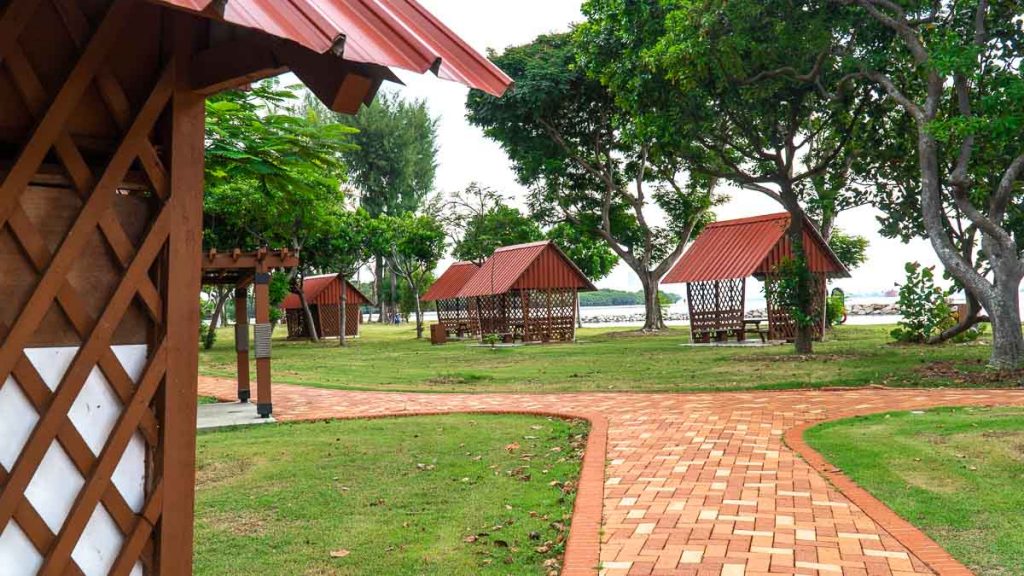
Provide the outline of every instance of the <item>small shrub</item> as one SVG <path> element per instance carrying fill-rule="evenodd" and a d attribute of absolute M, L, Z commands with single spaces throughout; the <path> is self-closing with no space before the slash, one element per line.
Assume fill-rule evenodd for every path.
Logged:
<path fill-rule="evenodd" d="M 898 323 L 898 327 L 891 332 L 891 336 L 898 341 L 909 343 L 923 343 L 956 324 L 954 312 L 947 300 L 951 291 L 941 289 L 935 285 L 934 267 L 925 267 L 916 262 L 906 263 L 906 283 L 899 285 L 899 294 L 897 308 L 902 318 Z"/>
<path fill-rule="evenodd" d="M 501 342 L 501 337 L 495 333 L 487 334 L 482 337 L 483 343 L 492 346 L 492 347 Z"/>
<path fill-rule="evenodd" d="M 774 269 L 777 280 L 773 289 L 775 301 L 780 308 L 786 310 L 796 325 L 803 327 L 812 326 L 818 321 L 813 314 L 808 314 L 804 311 L 811 303 L 813 288 L 809 289 L 806 294 L 801 294 L 799 289 L 801 281 L 810 288 L 814 283 L 811 273 L 804 259 L 785 258 Z"/>
<path fill-rule="evenodd" d="M 846 314 L 845 297 L 842 293 L 832 293 L 826 300 L 826 318 L 827 326 L 831 328 L 842 323 Z"/>

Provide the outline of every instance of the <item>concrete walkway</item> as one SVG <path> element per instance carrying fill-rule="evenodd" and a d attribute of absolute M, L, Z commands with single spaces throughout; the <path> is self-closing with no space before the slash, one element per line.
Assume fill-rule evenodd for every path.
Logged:
<path fill-rule="evenodd" d="M 206 430 L 238 426 L 260 425 L 275 422 L 273 418 L 262 418 L 258 416 L 256 404 L 236 402 L 224 402 L 213 404 L 203 404 L 198 407 L 197 426 L 198 430 Z"/>
<path fill-rule="evenodd" d="M 422 394 L 347 392 L 283 385 L 275 385 L 275 416 L 281 421 L 465 412 L 538 413 L 588 418 L 593 425 L 579 489 L 563 574 L 595 574 L 598 564 L 606 576 L 662 574 L 745 576 L 776 574 L 892 576 L 970 573 L 925 536 L 902 522 L 886 508 L 838 474 L 799 441 L 799 429 L 814 422 L 885 411 L 957 405 L 1024 405 L 1024 392 L 1013 390 L 903 390 L 875 389 L 697 394 Z M 229 399 L 235 394 L 233 382 L 201 379 L 200 394 Z M 808 456 L 805 461 L 790 445 Z"/>

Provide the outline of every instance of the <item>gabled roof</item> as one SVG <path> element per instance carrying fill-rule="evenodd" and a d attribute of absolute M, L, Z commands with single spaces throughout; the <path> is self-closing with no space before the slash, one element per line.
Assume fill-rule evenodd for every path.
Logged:
<path fill-rule="evenodd" d="M 516 289 L 524 290 L 533 289 L 572 288 L 579 290 L 590 291 L 597 290 L 594 286 L 571 260 L 550 240 L 498 248 L 465 285 L 458 295 L 462 297 L 473 297 L 500 294 Z"/>
<path fill-rule="evenodd" d="M 420 300 L 426 302 L 458 298 L 459 293 L 471 277 L 479 270 L 479 266 L 472 262 L 455 262 L 434 282 Z"/>
<path fill-rule="evenodd" d="M 204 16 L 246 28 L 255 29 L 277 38 L 292 41 L 318 54 L 332 54 L 346 61 L 400 68 L 420 73 L 431 71 L 441 78 L 462 83 L 497 96 L 502 95 L 511 83 L 511 79 L 454 33 L 415 0 L 153 0 L 160 3 L 199 13 Z"/>
<path fill-rule="evenodd" d="M 338 287 L 339 274 L 328 274 L 317 276 L 311 276 L 304 279 L 303 287 L 307 302 L 311 304 L 338 304 L 340 300 L 340 291 Z M 347 280 L 345 282 L 347 292 L 346 296 L 348 305 L 368 305 L 372 302 Z M 283 309 L 301 309 L 301 300 L 297 294 L 291 292 L 282 303 Z"/>
<path fill-rule="evenodd" d="M 744 278 L 755 274 L 768 272 L 768 266 L 791 254 L 786 234 L 790 221 L 790 216 L 787 212 L 718 222 L 708 225 L 665 277 L 663 283 L 670 284 Z M 823 273 L 833 277 L 848 277 L 849 273 L 819 234 L 813 224 L 805 219 L 804 234 L 804 249 L 811 271 Z"/>

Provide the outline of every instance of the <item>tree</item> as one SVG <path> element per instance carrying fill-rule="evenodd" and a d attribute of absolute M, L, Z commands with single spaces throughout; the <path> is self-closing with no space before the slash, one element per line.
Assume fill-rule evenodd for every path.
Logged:
<path fill-rule="evenodd" d="M 382 92 L 371 105 L 362 108 L 355 116 L 341 116 L 337 118 L 358 130 L 352 141 L 357 145 L 343 154 L 351 172 L 351 183 L 361 194 L 360 205 L 374 218 L 382 215 L 399 216 L 419 210 L 428 194 L 433 190 L 437 165 L 437 119 L 431 116 L 424 101 L 408 101 Z M 385 316 L 384 302 L 393 309 L 397 294 L 395 287 L 386 297 L 383 290 L 384 254 L 377 254 L 375 260 L 376 299 L 381 307 L 381 322 Z M 391 287 L 398 285 L 392 278 Z"/>
<path fill-rule="evenodd" d="M 382 216 L 376 220 L 372 236 L 376 253 L 387 255 L 387 264 L 394 273 L 404 279 L 415 296 L 416 327 L 417 339 L 422 338 L 423 332 L 422 306 L 420 298 L 427 287 L 433 271 L 445 252 L 445 231 L 439 220 L 431 215 L 420 215 L 406 214 L 401 216 Z"/>
<path fill-rule="evenodd" d="M 1023 10 L 1019 2 L 989 2 L 985 0 L 958 2 L 891 2 L 887 0 L 836 0 L 837 4 L 848 7 L 858 17 L 848 31 L 849 55 L 859 75 L 873 82 L 910 123 L 919 176 L 919 221 L 946 271 L 988 311 L 993 326 L 993 348 L 989 364 L 997 368 L 1016 368 L 1024 359 L 1024 345 L 1019 308 L 1019 286 L 1024 273 L 1019 234 L 1013 229 L 1020 216 L 1019 206 L 1024 170 L 1024 79 L 1020 68 L 1024 50 Z M 984 259 L 984 269 L 973 258 L 973 235 L 980 236 L 980 257 Z M 966 223 L 958 243 L 955 220 Z"/>
<path fill-rule="evenodd" d="M 569 223 L 602 239 L 616 255 L 637 274 L 645 291 L 645 330 L 657 331 L 665 328 L 658 299 L 658 283 L 681 254 L 690 238 L 704 224 L 713 201 L 711 179 L 682 178 L 682 166 L 675 155 L 661 153 L 653 140 L 643 138 L 634 118 L 621 110 L 607 89 L 577 66 L 576 49 L 569 34 L 539 36 L 530 44 L 510 48 L 500 55 L 492 54 L 490 58 L 516 81 L 516 88 L 499 99 L 472 90 L 467 101 L 469 122 L 483 128 L 486 135 L 499 142 L 510 157 L 520 182 L 531 187 L 531 214 L 545 225 Z M 667 223 L 655 224 L 654 208 L 659 208 Z"/>
<path fill-rule="evenodd" d="M 311 339 L 317 340 L 311 314 L 300 286 L 305 274 L 333 256 L 326 254 L 330 246 L 321 240 L 334 232 L 332 228 L 345 200 L 340 186 L 347 176 L 342 153 L 352 148 L 350 137 L 355 130 L 339 124 L 326 122 L 299 100 L 293 92 L 279 88 L 275 82 L 269 81 L 257 84 L 249 91 L 227 92 L 210 99 L 207 104 L 205 216 L 208 242 L 232 242 L 232 247 L 285 246 L 301 251 L 301 264 L 293 285 L 302 300 Z"/>
<path fill-rule="evenodd" d="M 846 268 L 851 270 L 860 266 L 866 261 L 869 242 L 865 237 L 857 235 L 848 234 L 841 230 L 837 229 L 833 229 L 828 244 L 839 260 Z"/>
<path fill-rule="evenodd" d="M 525 216 L 516 208 L 501 204 L 484 213 L 469 219 L 461 239 L 454 247 L 453 254 L 456 259 L 481 263 L 500 247 L 537 241 L 545 237 L 536 221 Z"/>
<path fill-rule="evenodd" d="M 870 100 L 865 89 L 856 89 L 835 54 L 840 40 L 835 28 L 838 10 L 812 10 L 785 0 L 739 0 L 700 2 L 689 0 L 588 0 L 583 7 L 588 20 L 579 27 L 576 37 L 583 52 L 583 66 L 599 78 L 624 108 L 634 115 L 645 134 L 682 159 L 693 172 L 729 181 L 741 188 L 772 197 L 791 214 L 788 237 L 793 254 L 790 279 L 791 312 L 797 324 L 796 351 L 811 353 L 814 318 L 813 279 L 807 268 L 803 244 L 805 215 L 816 210 L 827 235 L 837 212 L 848 202 L 839 195 L 846 187 L 848 145 Z"/>
<path fill-rule="evenodd" d="M 373 223 L 367 212 L 361 208 L 354 211 L 343 212 L 337 222 L 337 230 L 333 238 L 336 245 L 338 255 L 334 263 L 335 268 L 338 272 L 341 285 L 341 294 L 338 307 L 339 327 L 339 345 L 344 348 L 347 344 L 346 332 L 347 320 L 347 292 L 346 280 L 351 276 L 371 258 L 371 244 L 370 235 L 373 231 Z"/>

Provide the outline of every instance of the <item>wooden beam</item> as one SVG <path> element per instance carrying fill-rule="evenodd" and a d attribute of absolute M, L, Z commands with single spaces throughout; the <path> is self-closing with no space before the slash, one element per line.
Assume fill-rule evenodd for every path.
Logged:
<path fill-rule="evenodd" d="M 384 80 L 402 83 L 387 67 L 356 63 L 344 60 L 332 54 L 317 54 L 307 49 L 290 42 L 281 42 L 275 50 L 278 59 L 297 75 L 316 96 L 333 111 L 348 114 L 355 114 L 361 105 L 371 103 Z"/>
<path fill-rule="evenodd" d="M 209 95 L 230 89 L 235 89 L 262 79 L 278 75 L 287 71 L 287 67 L 280 63 L 274 51 L 274 43 L 268 38 L 252 36 L 247 38 L 230 41 L 208 49 L 195 55 L 189 67 L 189 79 L 193 90 L 201 94 Z"/>

